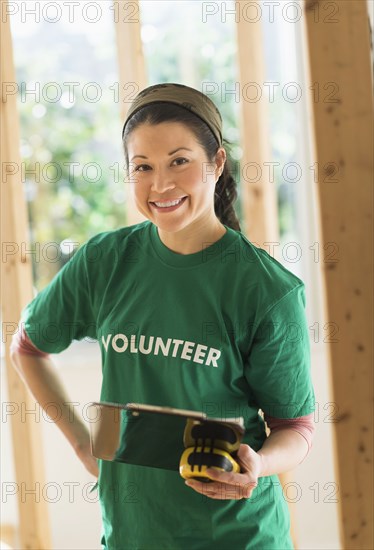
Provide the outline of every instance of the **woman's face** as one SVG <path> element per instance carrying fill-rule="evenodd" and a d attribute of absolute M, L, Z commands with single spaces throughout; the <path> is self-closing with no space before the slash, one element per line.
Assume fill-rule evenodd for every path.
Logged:
<path fill-rule="evenodd" d="M 167 122 L 155 125 L 143 124 L 133 130 L 128 139 L 127 146 L 130 182 L 136 205 L 139 211 L 162 230 L 173 232 L 179 231 L 192 224 L 207 223 L 214 215 L 214 192 L 216 182 L 223 168 L 225 159 L 225 150 L 220 148 L 213 163 L 208 161 L 205 151 L 197 141 L 194 134 L 183 124 L 175 122 Z"/>

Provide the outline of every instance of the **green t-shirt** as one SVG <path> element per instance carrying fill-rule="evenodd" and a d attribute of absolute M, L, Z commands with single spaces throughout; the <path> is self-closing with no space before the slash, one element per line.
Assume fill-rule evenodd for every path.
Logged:
<path fill-rule="evenodd" d="M 265 428 L 259 409 L 274 417 L 295 418 L 314 411 L 314 395 L 310 374 L 310 347 L 305 312 L 305 296 L 304 283 L 263 250 L 256 247 L 241 233 L 226 226 L 227 232 L 215 243 L 204 243 L 202 251 L 186 255 L 175 253 L 161 242 L 156 226 L 148 220 L 138 224 L 98 234 L 81 246 L 72 258 L 23 311 L 22 319 L 30 339 L 40 350 L 51 353 L 61 352 L 75 339 L 90 337 L 98 340 L 102 356 L 102 381 L 101 400 L 118 403 L 134 402 L 202 411 L 213 417 L 244 417 L 246 430 L 243 441 L 259 451 L 266 437 Z M 200 549 L 282 550 L 292 548 L 287 505 L 277 476 L 262 477 L 250 500 L 215 500 L 199 494 L 184 484 L 179 472 L 99 460 L 99 492 L 103 521 L 102 547 L 109 550 L 155 549 L 159 550 Z"/>

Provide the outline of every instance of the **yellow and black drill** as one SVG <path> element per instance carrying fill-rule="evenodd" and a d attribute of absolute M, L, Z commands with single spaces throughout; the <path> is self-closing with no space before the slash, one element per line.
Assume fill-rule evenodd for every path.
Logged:
<path fill-rule="evenodd" d="M 211 419 L 203 420 L 197 420 L 188 418 L 184 432 L 183 441 L 185 449 L 181 457 L 179 470 L 182 477 L 186 479 L 192 478 L 208 483 L 214 481 L 206 471 L 209 468 L 214 468 L 222 471 L 240 473 L 240 466 L 235 459 L 245 430 L 237 424 L 229 423 Z"/>

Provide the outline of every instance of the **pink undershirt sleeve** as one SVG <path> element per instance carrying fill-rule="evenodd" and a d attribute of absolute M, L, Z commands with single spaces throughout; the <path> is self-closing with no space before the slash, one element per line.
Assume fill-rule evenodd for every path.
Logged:
<path fill-rule="evenodd" d="M 45 357 L 49 357 L 49 354 L 40 350 L 34 346 L 27 334 L 24 328 L 23 323 L 20 323 L 20 330 L 16 332 L 13 336 L 10 348 L 11 352 L 15 352 L 21 354 L 34 356 Z"/>
<path fill-rule="evenodd" d="M 286 419 L 276 418 L 268 415 L 264 412 L 264 418 L 271 432 L 273 433 L 283 429 L 290 429 L 296 431 L 302 435 L 307 442 L 308 446 L 308 453 L 312 446 L 312 442 L 315 430 L 315 427 L 313 418 L 314 414 L 312 413 L 301 417 L 290 419 Z"/>

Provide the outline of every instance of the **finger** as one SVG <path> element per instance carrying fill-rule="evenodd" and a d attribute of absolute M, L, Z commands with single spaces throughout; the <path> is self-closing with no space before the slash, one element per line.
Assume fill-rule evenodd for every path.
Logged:
<path fill-rule="evenodd" d="M 200 482 L 196 480 L 189 481 L 185 483 L 194 490 L 204 496 L 211 498 L 223 500 L 228 499 L 239 499 L 240 495 L 238 491 L 232 486 L 225 486 L 224 484 L 216 483 L 206 483 Z"/>
<path fill-rule="evenodd" d="M 222 483 L 213 482 L 208 484 L 195 480 L 189 480 L 184 483 L 201 494 L 207 497 L 225 500 L 234 499 L 250 498 L 255 487 L 255 484 L 251 483 L 244 486 L 238 485 L 230 485 Z"/>
<path fill-rule="evenodd" d="M 226 483 L 219 478 L 218 482 L 213 482 L 208 485 L 213 489 L 217 489 L 219 485 L 224 488 L 224 489 L 227 494 L 236 494 L 240 495 L 240 498 L 249 498 L 253 491 L 258 485 L 257 481 L 253 481 L 244 476 L 244 483 Z"/>
<path fill-rule="evenodd" d="M 242 473 L 225 472 L 220 470 L 214 469 L 207 469 L 206 472 L 209 477 L 216 481 L 228 484 L 234 485 L 238 484 L 239 485 L 243 485 L 247 484 L 250 480 L 248 478 L 248 473 Z"/>
<path fill-rule="evenodd" d="M 236 457 L 240 465 L 244 466 L 245 469 L 248 469 L 251 465 L 257 454 L 249 445 L 245 444 L 241 444 L 237 452 L 237 453 Z"/>
<path fill-rule="evenodd" d="M 247 457 L 248 458 L 250 458 L 253 453 L 255 453 L 254 449 L 247 444 L 243 444 L 243 442 L 239 447 L 238 451 L 237 452 L 237 456 L 244 459 Z"/>

